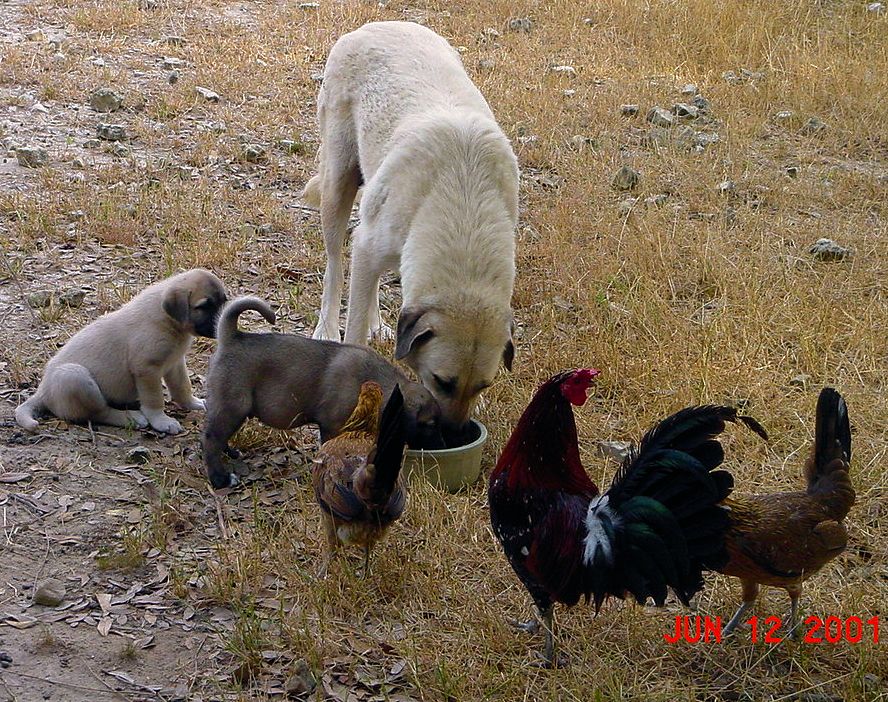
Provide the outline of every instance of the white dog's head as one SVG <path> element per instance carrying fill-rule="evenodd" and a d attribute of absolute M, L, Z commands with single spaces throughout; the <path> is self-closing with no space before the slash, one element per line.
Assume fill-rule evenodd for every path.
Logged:
<path fill-rule="evenodd" d="M 422 382 L 440 403 L 444 425 L 456 431 L 466 422 L 481 392 L 492 383 L 501 362 L 510 371 L 514 354 L 511 311 L 489 309 L 459 310 L 446 310 L 439 306 L 416 305 L 402 309 L 398 323 L 395 358 L 403 361 L 416 372 Z"/>

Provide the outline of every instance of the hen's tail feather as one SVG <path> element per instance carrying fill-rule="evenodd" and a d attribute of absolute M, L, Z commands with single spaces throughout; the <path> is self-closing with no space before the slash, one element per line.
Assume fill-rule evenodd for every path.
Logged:
<path fill-rule="evenodd" d="M 814 445 L 805 466 L 805 473 L 808 494 L 826 496 L 830 519 L 840 521 L 845 517 L 856 499 L 849 472 L 852 453 L 850 425 L 847 406 L 841 395 L 832 388 L 826 387 L 821 392 L 817 403 Z"/>
<path fill-rule="evenodd" d="M 663 604 L 669 587 L 685 605 L 703 586 L 702 572 L 723 566 L 728 559 L 723 538 L 730 523 L 727 510 L 719 505 L 733 490 L 733 478 L 726 470 L 717 470 L 724 458 L 724 452 L 716 437 L 724 431 L 727 422 L 741 423 L 766 439 L 768 434 L 753 418 L 739 416 L 734 408 L 709 405 L 684 409 L 661 422 L 644 436 L 638 447 L 625 460 L 606 495 L 616 528 L 612 562 L 608 563 L 602 552 L 597 552 L 590 563 L 592 594 L 597 608 L 608 594 L 620 596 L 629 591 L 640 603 L 650 597 L 659 605 Z"/>
<path fill-rule="evenodd" d="M 397 481 L 402 465 L 407 436 L 405 417 L 404 399 L 399 385 L 397 384 L 383 410 L 380 420 L 378 437 L 375 451 L 372 461 L 375 467 L 375 475 L 372 488 L 373 492 L 386 495 L 391 493 Z"/>

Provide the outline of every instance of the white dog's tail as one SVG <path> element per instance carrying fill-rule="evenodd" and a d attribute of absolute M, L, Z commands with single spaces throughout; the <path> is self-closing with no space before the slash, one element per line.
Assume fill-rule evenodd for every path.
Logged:
<path fill-rule="evenodd" d="M 321 205 L 321 176 L 320 173 L 311 178 L 306 185 L 301 195 L 301 198 L 306 205 L 319 209 Z"/>
<path fill-rule="evenodd" d="M 35 431 L 39 424 L 36 418 L 37 413 L 42 411 L 44 408 L 39 398 L 39 392 L 38 392 L 16 408 L 15 413 L 15 419 L 19 426 L 28 431 Z"/>
<path fill-rule="evenodd" d="M 229 340 L 238 332 L 237 322 L 239 316 L 243 311 L 252 310 L 258 312 L 271 324 L 275 324 L 276 317 L 274 312 L 266 302 L 256 297 L 242 297 L 234 300 L 226 305 L 221 313 L 217 323 L 217 339 L 221 344 Z"/>

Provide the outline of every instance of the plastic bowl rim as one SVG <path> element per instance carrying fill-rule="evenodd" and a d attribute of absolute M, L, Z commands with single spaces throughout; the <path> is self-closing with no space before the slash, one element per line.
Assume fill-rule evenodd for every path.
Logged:
<path fill-rule="evenodd" d="M 479 427 L 480 431 L 479 437 L 474 442 L 461 446 L 435 450 L 415 449 L 417 450 L 408 449 L 404 455 L 420 457 L 426 454 L 433 456 L 449 456 L 466 452 L 479 446 L 486 442 L 488 436 L 488 432 L 484 424 L 476 419 L 470 419 L 471 422 Z"/>

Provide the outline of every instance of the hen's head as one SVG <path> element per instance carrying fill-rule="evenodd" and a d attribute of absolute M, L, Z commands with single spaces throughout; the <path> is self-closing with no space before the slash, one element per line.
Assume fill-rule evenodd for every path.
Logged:
<path fill-rule="evenodd" d="M 587 392 L 595 377 L 601 374 L 599 370 L 592 368 L 581 368 L 562 372 L 553 378 L 552 380 L 559 385 L 562 395 L 572 404 L 576 406 L 582 406 L 587 399 Z"/>

